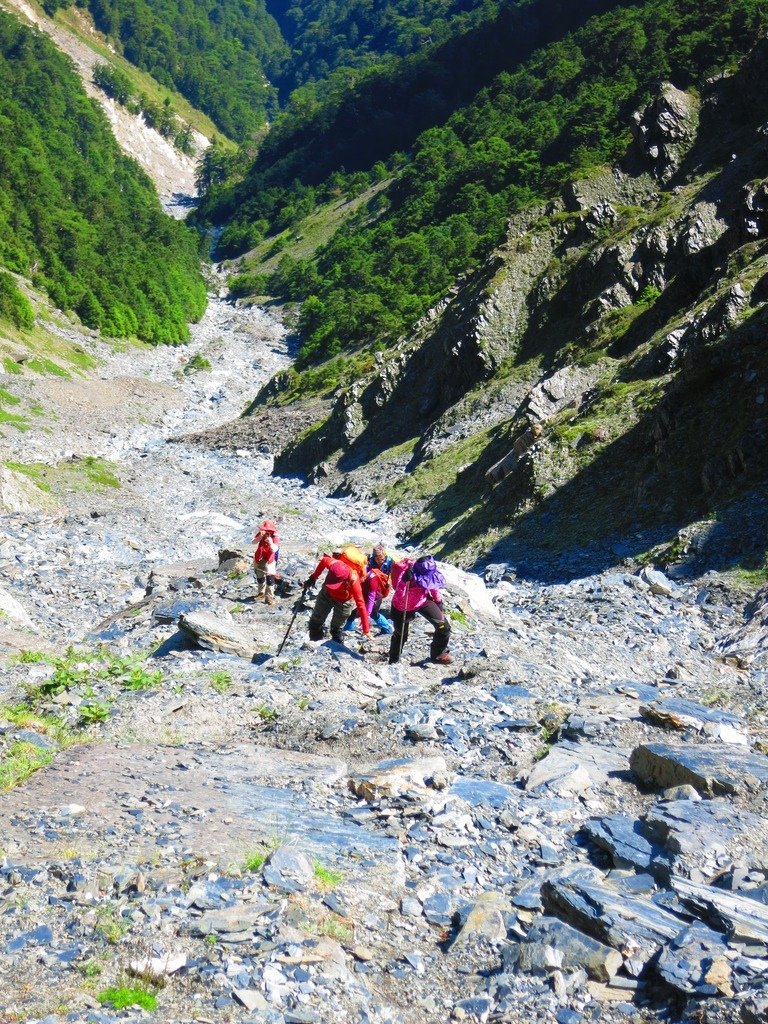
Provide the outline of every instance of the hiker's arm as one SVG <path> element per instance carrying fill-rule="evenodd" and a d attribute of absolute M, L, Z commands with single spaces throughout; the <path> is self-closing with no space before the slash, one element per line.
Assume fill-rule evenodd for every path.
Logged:
<path fill-rule="evenodd" d="M 363 598 L 362 589 L 359 580 L 356 580 L 352 587 L 352 594 L 361 622 L 362 633 L 367 636 L 370 632 L 370 621 L 368 611 L 366 607 L 366 603 Z"/>

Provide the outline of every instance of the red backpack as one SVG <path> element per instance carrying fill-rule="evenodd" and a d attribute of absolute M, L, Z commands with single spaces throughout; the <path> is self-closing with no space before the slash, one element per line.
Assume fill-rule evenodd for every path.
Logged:
<path fill-rule="evenodd" d="M 391 588 L 391 585 L 389 576 L 381 570 L 375 567 L 369 568 L 369 576 L 374 576 L 378 583 L 378 591 L 382 599 L 386 598 L 390 592 Z"/>

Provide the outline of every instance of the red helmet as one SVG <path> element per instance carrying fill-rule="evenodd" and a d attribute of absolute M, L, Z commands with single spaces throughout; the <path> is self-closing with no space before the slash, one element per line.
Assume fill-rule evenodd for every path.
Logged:
<path fill-rule="evenodd" d="M 271 520 L 265 519 L 262 523 L 260 527 L 260 531 L 273 534 L 277 532 L 277 528 L 275 523 Z"/>

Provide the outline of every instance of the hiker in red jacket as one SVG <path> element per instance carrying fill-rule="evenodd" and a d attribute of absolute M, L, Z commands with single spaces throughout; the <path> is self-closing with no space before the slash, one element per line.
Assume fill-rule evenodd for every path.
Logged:
<path fill-rule="evenodd" d="M 366 571 L 365 557 L 354 545 L 348 545 L 340 554 L 324 555 L 311 575 L 305 582 L 305 588 L 310 586 L 326 571 L 323 587 L 318 595 L 308 624 L 310 641 L 323 640 L 325 621 L 332 613 L 330 630 L 331 639 L 342 644 L 342 628 L 353 608 L 357 608 L 361 620 L 363 636 L 370 638 L 370 622 L 363 595 L 361 583 Z"/>
<path fill-rule="evenodd" d="M 254 571 L 258 584 L 256 600 L 263 597 L 267 605 L 272 605 L 276 603 L 274 592 L 276 577 L 276 568 L 280 542 L 275 523 L 271 520 L 265 519 L 254 536 L 252 543 L 257 545 L 254 554 Z"/>

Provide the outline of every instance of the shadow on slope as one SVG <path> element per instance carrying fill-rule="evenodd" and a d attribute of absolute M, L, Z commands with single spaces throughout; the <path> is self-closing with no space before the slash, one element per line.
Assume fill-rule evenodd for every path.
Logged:
<path fill-rule="evenodd" d="M 639 557 L 650 547 L 674 540 L 678 530 L 695 519 L 709 517 L 752 492 L 759 497 L 768 482 L 768 459 L 765 381 L 768 370 L 768 354 L 763 343 L 768 311 L 765 306 L 728 335 L 707 347 L 702 344 L 689 354 L 684 368 L 668 385 L 662 399 L 626 431 L 604 446 L 586 433 L 570 450 L 553 443 L 552 432 L 535 454 L 529 453 L 507 479 L 493 489 L 485 480 L 485 471 L 499 453 L 488 448 L 480 461 L 459 475 L 454 484 L 428 501 L 420 531 L 413 537 L 414 543 L 438 543 L 444 554 L 471 550 L 472 539 L 484 535 L 492 540 L 481 561 L 511 561 L 521 574 L 549 579 L 568 579 L 609 568 L 622 559 Z M 753 523 L 726 516 L 708 555 L 710 568 L 727 568 L 736 558 L 762 559 L 768 546 L 765 530 L 761 528 L 757 504 Z M 559 487 L 552 484 L 566 459 L 576 464 L 576 473 Z"/>

